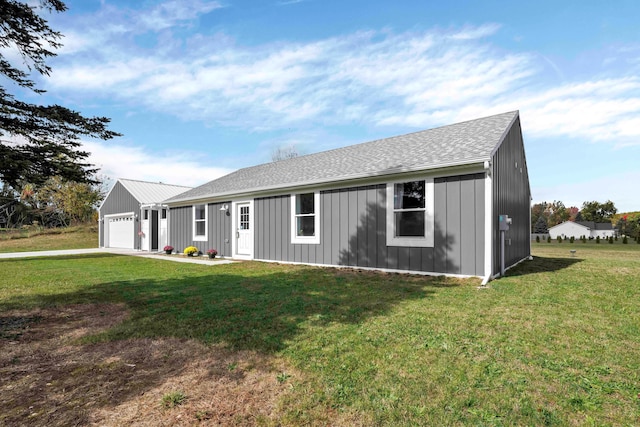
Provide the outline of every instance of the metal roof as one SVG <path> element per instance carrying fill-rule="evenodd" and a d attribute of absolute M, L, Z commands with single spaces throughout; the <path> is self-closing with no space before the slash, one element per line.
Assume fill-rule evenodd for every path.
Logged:
<path fill-rule="evenodd" d="M 519 115 L 518 110 L 488 117 L 417 132 L 354 145 L 280 161 L 244 168 L 207 183 L 165 201 L 178 202 L 227 196 L 250 192 L 255 192 L 378 176 L 457 165 L 463 165 L 490 160 L 492 154 L 502 141 L 510 127 Z"/>
<path fill-rule="evenodd" d="M 146 204 L 159 203 L 167 199 L 174 197 L 191 189 L 193 187 L 180 186 L 178 185 L 166 184 L 159 182 L 150 182 L 126 179 L 117 179 L 132 195 L 136 199 L 142 204 Z"/>

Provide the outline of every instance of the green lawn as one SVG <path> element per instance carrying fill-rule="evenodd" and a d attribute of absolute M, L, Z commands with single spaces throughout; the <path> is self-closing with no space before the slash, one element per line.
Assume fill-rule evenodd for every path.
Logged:
<path fill-rule="evenodd" d="M 98 247 L 98 237 L 97 226 L 83 225 L 81 226 L 42 230 L 38 229 L 8 230 L 0 230 L 0 253 L 15 252 L 42 251 L 47 250 L 73 249 L 94 248 Z"/>
<path fill-rule="evenodd" d="M 491 282 L 488 289 L 476 289 L 480 281 L 370 273 L 249 262 L 210 267 L 104 254 L 84 256 L 0 261 L 0 312 L 91 303 L 124 303 L 130 312 L 129 318 L 107 331 L 82 339 L 85 344 L 145 337 L 179 337 L 209 344 L 221 344 L 233 351 L 251 350 L 286 361 L 299 375 L 278 377 L 292 386 L 266 424 L 425 425 L 637 425 L 640 415 L 640 245 L 550 244 L 533 244 L 535 258 L 510 271 L 507 277 Z M 568 251 L 574 247 L 578 250 L 573 258 Z"/>

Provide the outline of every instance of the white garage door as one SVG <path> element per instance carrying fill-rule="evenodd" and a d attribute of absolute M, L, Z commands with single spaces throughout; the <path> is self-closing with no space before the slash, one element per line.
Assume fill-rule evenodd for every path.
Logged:
<path fill-rule="evenodd" d="M 105 246 L 113 248 L 125 248 L 134 249 L 134 218 L 129 215 L 125 216 L 110 217 L 105 220 L 108 224 L 108 229 L 107 233 L 108 239 Z"/>

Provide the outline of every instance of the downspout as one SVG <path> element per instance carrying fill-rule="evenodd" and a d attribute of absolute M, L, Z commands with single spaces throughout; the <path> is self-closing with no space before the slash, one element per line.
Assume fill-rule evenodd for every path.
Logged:
<path fill-rule="evenodd" d="M 484 161 L 484 168 L 486 172 L 485 181 L 485 249 L 485 267 L 484 265 L 485 274 L 481 284 L 482 287 L 486 286 L 491 279 L 492 275 L 493 261 L 493 246 L 492 242 L 493 234 L 493 197 L 492 174 L 492 165 L 491 161 Z"/>

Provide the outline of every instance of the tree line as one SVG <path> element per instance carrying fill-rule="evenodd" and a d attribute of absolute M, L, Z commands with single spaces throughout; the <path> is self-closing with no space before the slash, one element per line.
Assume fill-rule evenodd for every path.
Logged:
<path fill-rule="evenodd" d="M 582 222 L 583 221 L 591 221 L 597 223 L 611 223 L 619 235 L 625 235 L 636 237 L 640 236 L 640 214 L 633 213 L 622 215 L 617 214 L 618 210 L 612 201 L 608 200 L 606 202 L 590 201 L 584 202 L 580 208 L 574 206 L 570 207 L 566 207 L 563 202 L 559 201 L 535 203 L 531 208 L 531 229 L 533 233 L 546 234 L 550 228 L 566 221 Z"/>

